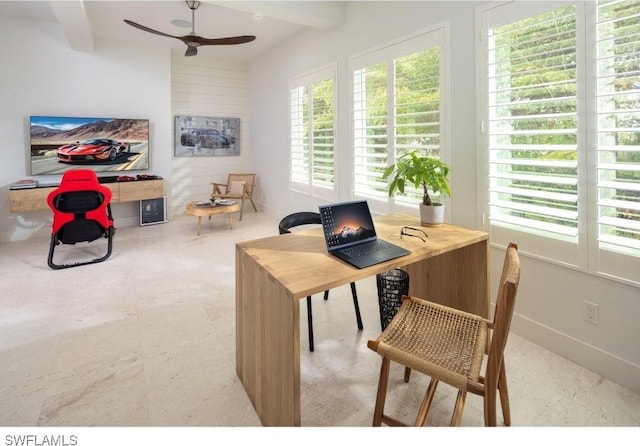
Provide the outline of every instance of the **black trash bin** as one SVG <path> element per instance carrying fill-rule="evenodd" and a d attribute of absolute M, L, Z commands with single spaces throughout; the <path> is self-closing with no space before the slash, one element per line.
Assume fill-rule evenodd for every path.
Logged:
<path fill-rule="evenodd" d="M 380 315 L 381 327 L 383 331 L 394 317 L 401 305 L 401 296 L 408 295 L 409 289 L 409 276 L 407 272 L 401 269 L 396 268 L 376 275 L 377 283 L 378 296 Z"/>

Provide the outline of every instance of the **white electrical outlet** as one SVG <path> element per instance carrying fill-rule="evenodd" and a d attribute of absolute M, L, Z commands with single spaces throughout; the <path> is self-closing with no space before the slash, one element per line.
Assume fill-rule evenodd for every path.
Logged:
<path fill-rule="evenodd" d="M 593 324 L 597 325 L 599 322 L 599 305 L 588 301 L 583 301 L 584 306 L 583 307 L 583 316 L 584 320 Z"/>

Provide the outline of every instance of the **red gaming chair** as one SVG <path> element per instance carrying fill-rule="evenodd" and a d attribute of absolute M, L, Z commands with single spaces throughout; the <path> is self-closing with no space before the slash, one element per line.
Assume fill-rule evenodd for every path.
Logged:
<path fill-rule="evenodd" d="M 111 213 L 110 202 L 112 195 L 110 189 L 100 184 L 94 171 L 86 169 L 74 169 L 64 173 L 60 186 L 48 195 L 47 202 L 53 213 L 52 233 L 48 258 L 48 265 L 54 269 L 61 269 L 104 261 L 111 255 L 112 247 L 112 241 L 115 230 L 113 219 Z M 91 242 L 102 237 L 107 239 L 107 252 L 103 256 L 88 260 L 81 260 L 74 263 L 56 264 L 53 260 L 55 247 L 61 244 L 74 245 L 79 242 Z"/>

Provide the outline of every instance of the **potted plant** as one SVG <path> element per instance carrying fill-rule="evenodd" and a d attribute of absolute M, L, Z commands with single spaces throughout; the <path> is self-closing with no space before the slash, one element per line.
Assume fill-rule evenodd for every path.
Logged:
<path fill-rule="evenodd" d="M 426 225 L 438 225 L 443 223 L 444 215 L 444 207 L 441 203 L 433 202 L 429 194 L 429 188 L 435 193 L 440 192 L 441 195 L 450 196 L 451 192 L 448 177 L 451 167 L 438 158 L 422 155 L 416 150 L 399 157 L 397 162 L 386 169 L 383 175 L 384 180 L 393 174 L 393 178 L 388 187 L 389 197 L 396 193 L 404 194 L 406 184 L 412 184 L 417 190 L 421 185 L 423 189 L 423 199 L 420 206 L 421 224 Z"/>

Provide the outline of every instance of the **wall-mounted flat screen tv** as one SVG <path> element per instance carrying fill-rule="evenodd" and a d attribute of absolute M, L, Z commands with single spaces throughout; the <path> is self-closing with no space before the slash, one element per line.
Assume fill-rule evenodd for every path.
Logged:
<path fill-rule="evenodd" d="M 30 116 L 30 175 L 45 175 L 60 174 L 69 169 L 81 167 L 93 169 L 97 172 L 118 172 L 149 169 L 149 119 L 139 119 L 93 118 L 75 117 Z"/>

